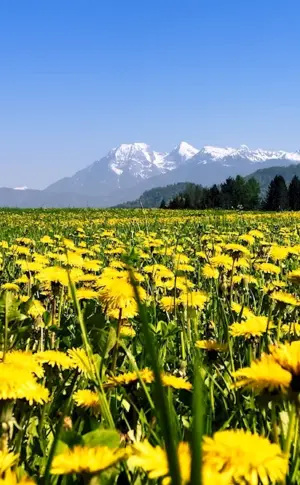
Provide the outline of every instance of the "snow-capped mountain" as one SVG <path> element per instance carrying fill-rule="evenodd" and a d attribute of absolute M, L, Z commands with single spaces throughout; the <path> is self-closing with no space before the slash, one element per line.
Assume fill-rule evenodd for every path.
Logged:
<path fill-rule="evenodd" d="M 83 194 L 98 195 L 105 195 L 119 189 L 124 189 L 135 185 L 146 179 L 165 174 L 167 172 L 175 169 L 180 165 L 186 162 L 199 151 L 187 143 L 182 142 L 169 153 L 153 151 L 150 146 L 144 143 L 121 144 L 120 146 L 109 151 L 107 155 L 71 177 L 65 178 L 49 186 L 46 190 L 54 192 L 74 192 Z"/>
<path fill-rule="evenodd" d="M 226 147 L 224 148 L 212 146 L 204 146 L 198 153 L 198 157 L 199 161 L 208 162 L 216 161 L 220 162 L 224 161 L 245 160 L 249 162 L 265 162 L 269 160 L 288 160 L 289 162 L 300 163 L 300 151 L 294 152 L 278 151 L 274 151 L 259 149 L 252 150 L 246 145 L 242 145 L 238 148 Z"/>
<path fill-rule="evenodd" d="M 200 150 L 184 142 L 182 142 L 169 152 L 161 152 L 153 150 L 149 145 L 142 143 L 123 144 L 109 151 L 107 155 L 72 176 L 62 179 L 48 187 L 45 192 L 64 194 L 69 193 L 101 198 L 103 206 L 113 205 L 138 198 L 144 191 L 156 187 L 181 182 L 193 182 L 207 186 L 223 182 L 228 176 L 248 175 L 259 168 L 267 168 L 273 166 L 285 166 L 300 163 L 300 151 L 291 152 L 256 149 L 251 149 L 242 144 L 239 148 L 229 147 L 221 147 L 206 145 Z"/>
<path fill-rule="evenodd" d="M 182 164 L 186 162 L 197 154 L 200 151 L 198 149 L 185 142 L 182 142 L 174 148 L 170 153 L 166 155 L 165 160 L 166 161 L 167 160 L 170 167 L 171 168 L 173 162 L 173 168 L 175 168 Z"/>
<path fill-rule="evenodd" d="M 156 152 L 151 150 L 150 146 L 144 143 L 135 143 L 131 144 L 123 144 L 109 152 L 107 156 L 108 160 L 108 167 L 119 176 L 129 170 L 134 177 L 144 179 L 156 174 L 155 172 L 160 173 L 164 171 L 164 158 L 167 154 L 165 153 Z M 90 170 L 103 163 L 100 159 L 100 162 L 95 162 L 90 168 Z"/>

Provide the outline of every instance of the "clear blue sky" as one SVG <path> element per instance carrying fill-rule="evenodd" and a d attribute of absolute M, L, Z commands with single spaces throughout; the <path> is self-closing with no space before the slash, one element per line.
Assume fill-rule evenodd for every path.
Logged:
<path fill-rule="evenodd" d="M 253 148 L 300 149 L 300 0 L 15 0 L 0 0 L 0 186 L 28 185 L 33 188 L 42 188 L 59 178 L 71 174 L 105 155 L 109 149 L 122 143 L 137 141 L 147 142 L 156 150 L 169 150 L 183 139 L 199 148 L 206 144 L 233 145 L 246 144 Z"/>

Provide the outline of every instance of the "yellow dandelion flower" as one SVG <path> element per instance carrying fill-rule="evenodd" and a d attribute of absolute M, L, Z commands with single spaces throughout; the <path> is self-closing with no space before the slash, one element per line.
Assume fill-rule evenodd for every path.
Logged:
<path fill-rule="evenodd" d="M 250 245 L 253 245 L 255 242 L 255 238 L 249 234 L 244 234 L 239 236 L 239 240 L 243 241 Z"/>
<path fill-rule="evenodd" d="M 289 387 L 292 377 L 291 373 L 281 367 L 274 359 L 271 355 L 264 354 L 261 359 L 262 360 L 252 362 L 250 367 L 243 368 L 238 370 L 233 373 L 233 377 L 239 380 L 233 386 L 239 388 L 243 387 L 249 389 L 253 389 L 256 391 L 261 392 L 267 390 L 271 392 L 275 390 L 285 390 Z"/>
<path fill-rule="evenodd" d="M 136 334 L 135 330 L 131 327 L 127 325 L 121 325 L 120 332 L 120 337 L 123 338 L 133 338 Z"/>
<path fill-rule="evenodd" d="M 78 368 L 78 371 L 82 373 L 88 377 L 93 378 L 94 376 L 95 366 L 97 366 L 100 357 L 96 354 L 92 354 L 92 360 L 91 362 L 85 350 L 81 348 L 73 348 L 68 350 L 68 356 L 70 357 L 74 367 Z"/>
<path fill-rule="evenodd" d="M 121 317 L 123 321 L 125 318 L 125 320 L 134 318 L 138 313 L 138 309 L 137 305 L 135 301 L 131 301 L 133 302 L 128 302 L 128 304 L 125 308 L 119 309 L 115 309 L 108 307 L 106 308 L 106 312 L 107 316 L 114 319 L 119 320 L 121 313 Z"/>
<path fill-rule="evenodd" d="M 169 474 L 169 469 L 167 455 L 165 450 L 159 446 L 152 446 L 147 440 L 135 443 L 132 448 L 132 454 L 128 461 L 130 466 L 140 468 L 148 474 L 149 479 L 157 479 L 167 477 L 161 482 L 165 485 L 170 483 Z M 184 485 L 190 482 L 191 464 L 191 454 L 189 444 L 185 442 L 180 442 L 177 450 L 179 466 L 181 478 L 181 483 Z"/>
<path fill-rule="evenodd" d="M 61 284 L 65 286 L 68 286 L 68 281 L 67 274 L 65 270 L 58 266 L 50 266 L 45 268 L 39 273 L 36 276 L 39 281 L 44 282 L 56 283 Z"/>
<path fill-rule="evenodd" d="M 184 276 L 178 276 L 173 278 L 166 281 L 166 283 L 165 287 L 169 290 L 171 290 L 175 288 L 179 290 L 187 291 L 189 289 L 193 288 L 195 285 L 189 280 Z"/>
<path fill-rule="evenodd" d="M 207 257 L 204 251 L 197 251 L 196 254 L 197 257 L 204 260 L 207 260 Z"/>
<path fill-rule="evenodd" d="M 152 274 L 153 276 L 158 274 L 161 277 L 170 278 L 174 277 L 174 273 L 170 269 L 165 266 L 161 264 L 154 264 L 152 265 L 148 265 L 144 266 L 143 270 L 145 273 Z"/>
<path fill-rule="evenodd" d="M 239 274 L 241 275 L 237 275 L 233 276 L 233 284 L 236 285 L 241 284 L 248 285 L 252 284 L 254 285 L 258 285 L 258 282 L 256 278 L 251 275 L 245 274 Z"/>
<path fill-rule="evenodd" d="M 249 233 L 248 234 L 253 237 L 259 239 L 264 239 L 265 236 L 264 235 L 262 232 L 256 229 L 249 231 Z"/>
<path fill-rule="evenodd" d="M 47 256 L 37 253 L 33 253 L 32 256 L 34 260 L 34 262 L 38 263 L 42 266 L 45 266 L 49 264 L 49 258 Z"/>
<path fill-rule="evenodd" d="M 174 260 L 173 260 L 175 268 L 177 269 L 178 265 L 183 264 L 188 264 L 190 260 L 190 258 L 184 254 L 183 253 L 179 253 L 174 256 Z M 178 246 L 177 249 L 178 251 Z"/>
<path fill-rule="evenodd" d="M 159 306 L 165 311 L 170 313 L 174 312 L 176 303 L 176 299 L 172 296 L 165 296 L 161 298 L 159 302 Z"/>
<path fill-rule="evenodd" d="M 62 244 L 63 248 L 71 249 L 71 250 L 75 248 L 75 244 L 72 240 L 65 238 L 62 240 Z"/>
<path fill-rule="evenodd" d="M 18 284 L 27 284 L 29 281 L 29 279 L 25 274 L 15 280 L 15 283 Z"/>
<path fill-rule="evenodd" d="M 295 306 L 297 306 L 299 305 L 299 301 L 291 294 L 286 292 L 280 291 L 274 291 L 270 296 L 270 298 L 280 304 Z"/>
<path fill-rule="evenodd" d="M 5 364 L 12 364 L 16 369 L 18 368 L 22 370 L 26 370 L 34 374 L 38 377 L 42 377 L 44 373 L 42 368 L 40 364 L 35 360 L 35 354 L 33 354 L 29 351 L 16 350 L 6 353 L 5 358 Z M 3 352 L 0 352 L 0 360 L 3 360 Z"/>
<path fill-rule="evenodd" d="M 27 314 L 31 316 L 31 317 L 35 319 L 39 317 L 42 317 L 46 310 L 46 309 L 43 305 L 39 300 L 32 300 L 29 304 L 29 306 L 27 310 Z"/>
<path fill-rule="evenodd" d="M 268 322 L 268 318 L 263 316 L 255 317 L 251 317 L 244 322 L 240 323 L 234 323 L 229 327 L 230 333 L 233 337 L 239 337 L 241 336 L 247 339 L 254 337 L 259 337 L 263 335 L 269 329 L 273 328 L 272 322 Z"/>
<path fill-rule="evenodd" d="M 152 446 L 148 441 L 144 441 L 135 443 L 132 448 L 133 452 L 132 456 L 130 456 L 129 461 L 130 466 L 136 467 L 140 468 L 147 473 L 150 479 L 156 479 L 164 477 L 169 473 L 168 461 L 166 451 L 159 446 Z"/>
<path fill-rule="evenodd" d="M 57 475 L 62 475 L 74 473 L 84 473 L 95 474 L 107 469 L 116 464 L 126 456 L 126 449 L 113 449 L 106 446 L 86 447 L 88 446 L 75 446 L 75 447 L 55 456 L 52 463 L 51 473 Z"/>
<path fill-rule="evenodd" d="M 82 268 L 82 267 L 84 263 L 82 256 L 76 251 L 69 251 L 65 254 L 61 254 L 57 259 L 62 263 L 65 265 L 74 267 L 78 268 Z"/>
<path fill-rule="evenodd" d="M 230 270 L 233 266 L 233 259 L 231 256 L 227 255 L 219 255 L 210 258 L 209 263 L 213 268 L 221 268 L 226 270 Z"/>
<path fill-rule="evenodd" d="M 99 261 L 91 260 L 84 260 L 82 267 L 84 270 L 97 272 L 98 271 L 100 270 L 100 263 Z"/>
<path fill-rule="evenodd" d="M 74 393 L 73 398 L 77 406 L 87 409 L 91 409 L 94 411 L 99 411 L 100 409 L 100 403 L 99 396 L 97 393 L 90 390 L 78 390 L 78 391 Z"/>
<path fill-rule="evenodd" d="M 136 311 L 138 310 L 135 298 L 135 294 L 133 286 L 127 281 L 123 279 L 119 279 L 117 285 L 114 280 L 107 281 L 106 285 L 99 292 L 99 299 L 110 309 L 118 309 L 120 310 L 136 306 Z M 146 299 L 146 291 L 141 287 L 137 287 L 139 297 L 142 301 Z"/>
<path fill-rule="evenodd" d="M 74 364 L 71 358 L 65 353 L 60 351 L 51 350 L 47 350 L 45 351 L 37 352 L 34 356 L 37 362 L 50 365 L 52 367 L 56 366 L 60 368 L 61 369 L 68 369 L 73 368 Z"/>
<path fill-rule="evenodd" d="M 180 263 L 182 264 L 178 264 L 178 266 L 176 268 L 177 271 L 188 272 L 194 272 L 195 270 L 195 269 L 192 265 L 186 264 Z"/>
<path fill-rule="evenodd" d="M 50 236 L 46 235 L 44 236 L 40 239 L 40 241 L 41 243 L 46 244 L 52 244 L 53 242 L 53 241 Z"/>
<path fill-rule="evenodd" d="M 274 280 L 268 284 L 263 286 L 263 288 L 264 292 L 269 294 L 276 290 L 283 288 L 287 286 L 287 283 L 282 281 L 276 280 Z"/>
<path fill-rule="evenodd" d="M 152 383 L 154 379 L 153 373 L 151 369 L 145 368 L 146 369 L 139 370 L 139 375 L 136 371 L 121 374 L 108 378 L 107 382 L 107 385 L 127 385 L 138 381 L 139 377 L 146 383 Z"/>
<path fill-rule="evenodd" d="M 84 275 L 80 276 L 80 282 L 83 283 L 89 283 L 96 282 L 96 281 L 98 278 L 99 277 L 95 274 L 88 273 L 86 274 L 82 274 Z"/>
<path fill-rule="evenodd" d="M 231 474 L 232 483 L 246 483 L 250 485 L 259 485 L 260 483 L 271 484 L 284 481 L 287 472 L 288 464 L 288 457 L 285 455 L 277 444 L 272 444 L 268 439 L 257 434 L 253 434 L 249 431 L 239 430 L 228 430 L 216 432 L 212 438 L 205 437 L 203 443 L 203 455 L 204 463 L 219 472 Z"/>
<path fill-rule="evenodd" d="M 69 286 L 68 274 L 67 270 L 59 266 L 50 266 L 43 269 L 36 276 L 37 279 L 42 282 L 60 284 L 67 287 Z M 75 283 L 75 282 L 80 281 L 80 278 L 83 274 L 82 270 L 78 268 L 72 269 L 69 273 L 71 281 Z"/>
<path fill-rule="evenodd" d="M 244 269 L 250 268 L 250 266 L 249 261 L 245 258 L 241 257 L 235 260 L 235 268 Z"/>
<path fill-rule="evenodd" d="M 232 257 L 236 259 L 241 257 L 244 256 L 248 256 L 250 255 L 250 251 L 244 246 L 240 244 L 232 243 L 228 243 L 230 244 L 226 244 L 224 248 L 226 252 L 228 252 Z"/>
<path fill-rule="evenodd" d="M 0 476 L 1 476 L 8 470 L 14 466 L 15 466 L 18 460 L 19 456 L 13 453 L 6 450 L 0 450 Z"/>
<path fill-rule="evenodd" d="M 10 249 L 14 255 L 15 254 L 26 256 L 30 256 L 30 249 L 26 247 L 13 244 L 10 248 Z"/>
<path fill-rule="evenodd" d="M 98 295 L 99 294 L 95 291 L 91 289 L 83 288 L 81 288 L 76 290 L 76 296 L 78 300 L 87 299 L 97 299 Z"/>
<path fill-rule="evenodd" d="M 24 476 L 20 478 L 12 471 L 11 470 L 7 470 L 2 478 L 0 478 L 0 485 L 35 485 L 34 481 L 28 477 Z"/>
<path fill-rule="evenodd" d="M 27 245 L 31 246 L 29 245 L 35 246 L 35 241 L 29 238 L 25 237 L 18 237 L 17 239 L 16 237 L 16 242 L 21 244 L 23 245 Z"/>
<path fill-rule="evenodd" d="M 2 285 L 1 286 L 1 290 L 6 291 L 10 291 L 18 293 L 20 290 L 19 286 L 15 283 L 6 283 Z"/>
<path fill-rule="evenodd" d="M 192 388 L 192 384 L 184 379 L 180 377 L 175 376 L 166 374 L 162 374 L 162 381 L 163 385 L 167 387 L 171 387 L 175 389 L 180 389 L 191 390 Z"/>
<path fill-rule="evenodd" d="M 37 261 L 30 261 L 24 260 L 22 261 L 18 261 L 17 263 L 21 268 L 23 272 L 32 273 L 36 273 L 42 271 L 45 265 Z"/>
<path fill-rule="evenodd" d="M 288 279 L 293 282 L 291 283 L 295 283 L 299 284 L 300 282 L 300 269 L 296 269 L 288 273 Z"/>
<path fill-rule="evenodd" d="M 206 293 L 199 291 L 192 291 L 190 292 L 183 292 L 178 299 L 178 303 L 182 304 L 184 307 L 189 308 L 203 309 L 205 305 L 208 300 L 208 296 Z"/>
<path fill-rule="evenodd" d="M 42 403 L 48 401 L 49 393 L 47 389 L 36 381 L 32 373 L 26 370 L 12 364 L 0 363 L 0 400 L 7 400 L 26 399 L 30 404 L 37 403 Z"/>
<path fill-rule="evenodd" d="M 234 302 L 232 302 L 231 305 L 231 309 L 238 315 L 242 314 L 241 315 L 243 319 L 244 318 L 246 319 L 255 317 L 254 313 L 247 307 L 244 306 L 244 307 L 238 303 Z"/>
<path fill-rule="evenodd" d="M 279 267 L 274 264 L 264 262 L 266 263 L 261 263 L 256 265 L 256 269 L 257 269 L 264 273 L 271 274 L 276 274 L 276 275 L 280 274 L 281 270 L 280 267 Z"/>
<path fill-rule="evenodd" d="M 273 358 L 282 368 L 287 370 L 292 373 L 293 376 L 300 376 L 300 341 L 293 341 L 295 342 L 276 345 L 270 346 L 269 350 Z"/>
<path fill-rule="evenodd" d="M 125 269 L 126 267 L 126 263 L 123 262 L 118 260 L 114 260 L 110 262 L 109 265 L 111 267 L 119 269 Z"/>
<path fill-rule="evenodd" d="M 120 254 L 125 254 L 126 252 L 124 248 L 122 247 L 116 247 L 112 249 L 108 249 L 104 250 L 104 253 L 107 254 L 117 255 Z"/>
<path fill-rule="evenodd" d="M 272 246 L 269 252 L 269 255 L 272 260 L 276 261 L 280 261 L 284 260 L 288 257 L 290 250 L 290 248 L 288 247 L 278 246 L 274 245 L 276 246 Z"/>
<path fill-rule="evenodd" d="M 194 344 L 199 348 L 205 350 L 209 352 L 211 351 L 218 352 L 223 352 L 228 350 L 228 344 L 220 343 L 214 340 L 199 340 Z"/>
<path fill-rule="evenodd" d="M 283 324 L 281 327 L 281 331 L 283 334 L 300 335 L 300 323 L 296 322 L 292 322 L 288 324 Z"/>
<path fill-rule="evenodd" d="M 205 264 L 203 268 L 202 269 L 202 273 L 203 277 L 207 279 L 211 278 L 214 279 L 218 279 L 219 275 L 219 272 L 217 268 L 213 268 L 210 264 Z"/>

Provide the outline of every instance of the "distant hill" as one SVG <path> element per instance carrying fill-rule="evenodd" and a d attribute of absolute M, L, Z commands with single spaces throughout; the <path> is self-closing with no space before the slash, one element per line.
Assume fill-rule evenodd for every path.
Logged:
<path fill-rule="evenodd" d="M 139 207 L 152 208 L 159 207 L 163 199 L 167 203 L 180 193 L 184 192 L 188 185 L 196 185 L 188 182 L 181 182 L 168 185 L 164 187 L 156 187 L 152 189 L 144 191 L 142 195 L 134 200 L 119 205 L 116 207 L 125 208 L 132 208 Z M 264 198 L 266 194 L 269 185 L 276 175 L 282 175 L 288 185 L 295 175 L 300 178 L 300 164 L 293 164 L 288 166 L 274 166 L 257 170 L 249 175 L 246 176 L 245 179 L 255 178 L 258 182 L 260 186 L 261 197 Z M 225 174 L 223 178 L 225 182 Z"/>
<path fill-rule="evenodd" d="M 155 208 L 159 207 L 163 199 L 167 203 L 176 196 L 180 193 L 185 191 L 188 185 L 195 185 L 185 182 L 173 184 L 162 187 L 156 187 L 152 189 L 146 191 L 138 198 L 132 201 L 121 204 L 116 207 L 121 208 L 135 208 L 139 207 L 150 208 Z"/>
<path fill-rule="evenodd" d="M 281 175 L 285 179 L 287 186 L 295 175 L 300 178 L 300 164 L 294 164 L 287 166 L 275 166 L 258 170 L 247 176 L 246 179 L 255 178 L 259 182 L 261 189 L 261 194 L 263 198 L 267 191 L 269 185 L 276 175 Z"/>
<path fill-rule="evenodd" d="M 99 197 L 70 193 L 62 193 L 58 194 L 40 190 L 22 189 L 23 190 L 3 187 L 0 187 L 0 207 L 21 208 L 85 208 L 89 207 L 93 208 L 102 207 L 103 202 L 103 198 Z"/>

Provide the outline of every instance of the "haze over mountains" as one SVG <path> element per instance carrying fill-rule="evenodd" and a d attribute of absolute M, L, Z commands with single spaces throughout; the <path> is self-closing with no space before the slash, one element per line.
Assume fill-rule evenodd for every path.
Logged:
<path fill-rule="evenodd" d="M 107 207 L 138 198 L 144 191 L 155 187 L 182 182 L 191 182 L 207 186 L 223 182 L 227 177 L 239 174 L 243 176 L 250 174 L 258 169 L 296 164 L 300 163 L 300 151 L 293 152 L 264 150 L 260 149 L 252 150 L 243 144 L 240 148 L 205 146 L 201 149 L 196 148 L 185 142 L 182 142 L 169 152 L 158 152 L 145 143 L 122 144 L 118 147 L 109 151 L 107 155 L 71 176 L 61 179 L 42 190 L 30 190 L 25 187 L 20 187 L 13 189 L 0 189 L 0 206 L 37 207 Z"/>

